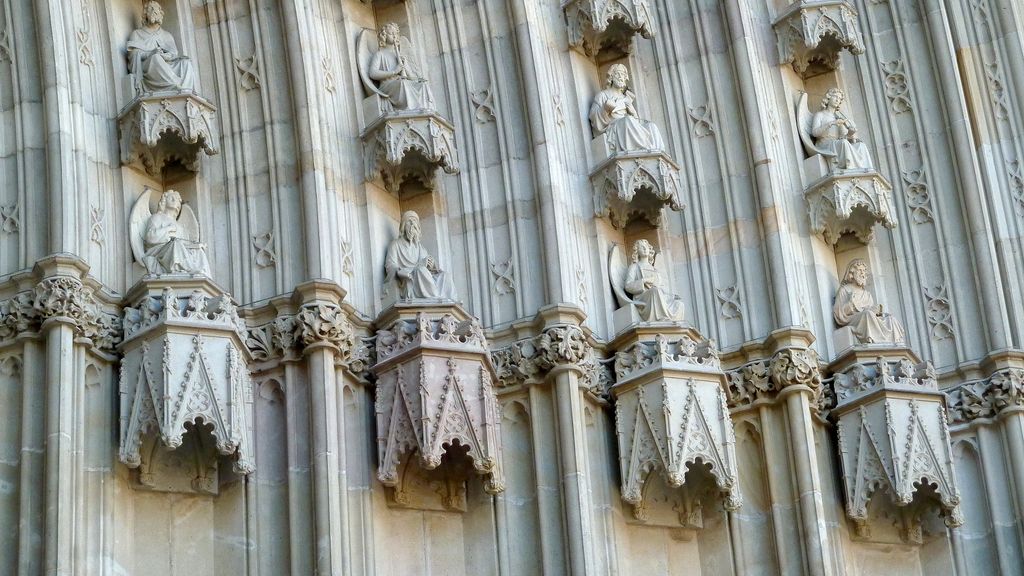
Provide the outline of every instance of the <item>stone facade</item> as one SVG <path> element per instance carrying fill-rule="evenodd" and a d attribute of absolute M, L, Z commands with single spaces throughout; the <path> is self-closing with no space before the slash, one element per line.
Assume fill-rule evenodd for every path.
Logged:
<path fill-rule="evenodd" d="M 1024 6 L 1019 0 L 0 0 L 0 575 L 249 575 L 1020 574 L 1024 566 Z"/>

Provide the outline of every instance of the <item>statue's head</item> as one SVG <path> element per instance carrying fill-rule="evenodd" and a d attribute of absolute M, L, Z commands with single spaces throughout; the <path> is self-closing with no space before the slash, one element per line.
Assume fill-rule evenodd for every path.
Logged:
<path fill-rule="evenodd" d="M 629 77 L 629 72 L 625 65 L 621 64 L 614 64 L 607 70 L 606 87 L 612 87 L 620 89 L 624 89 L 628 87 Z"/>
<path fill-rule="evenodd" d="M 645 239 L 640 239 L 635 242 L 633 246 L 632 257 L 632 262 L 636 263 L 644 261 L 653 265 L 654 262 L 655 252 L 653 247 L 649 241 Z"/>
<path fill-rule="evenodd" d="M 174 190 L 167 190 L 162 194 L 158 203 L 158 212 L 170 214 L 174 218 L 176 218 L 180 212 L 182 205 L 182 200 L 180 194 Z"/>
<path fill-rule="evenodd" d="M 164 16 L 164 12 L 160 4 L 155 0 L 148 0 L 143 7 L 143 20 L 145 25 L 159 25 L 162 23 Z"/>
<path fill-rule="evenodd" d="M 398 45 L 401 37 L 399 25 L 393 22 L 390 22 L 383 25 L 378 32 L 378 41 L 380 46 L 382 47 L 390 45 Z"/>
<path fill-rule="evenodd" d="M 411 242 L 418 242 L 420 239 L 420 220 L 418 214 L 414 211 L 407 211 L 403 214 L 400 229 L 400 233 L 402 237 Z"/>
<path fill-rule="evenodd" d="M 852 260 L 848 266 L 842 284 L 853 284 L 862 288 L 866 286 L 870 272 L 869 268 L 865 260 L 859 258 Z"/>
<path fill-rule="evenodd" d="M 826 92 L 822 100 L 821 107 L 823 109 L 827 109 L 838 110 L 845 98 L 844 92 L 839 88 L 833 87 Z"/>

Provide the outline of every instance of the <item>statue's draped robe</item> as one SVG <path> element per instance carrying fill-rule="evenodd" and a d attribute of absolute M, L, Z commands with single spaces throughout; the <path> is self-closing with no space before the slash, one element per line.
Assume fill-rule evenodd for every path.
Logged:
<path fill-rule="evenodd" d="M 879 315 L 872 295 L 865 289 L 850 283 L 845 283 L 840 288 L 837 294 L 833 310 L 835 322 L 840 327 L 846 326 L 850 328 L 860 344 L 887 343 L 900 344 L 905 342 L 905 335 L 903 327 L 892 315 L 887 314 Z"/>
<path fill-rule="evenodd" d="M 392 281 L 398 286 L 400 299 L 426 298 L 455 300 L 454 289 L 446 273 L 441 271 L 433 272 L 427 268 L 428 253 L 421 244 L 400 237 L 391 244 L 388 250 L 385 263 L 386 277 L 385 281 Z M 400 271 L 408 274 L 409 278 L 404 278 L 399 275 Z"/>
<path fill-rule="evenodd" d="M 210 268 L 203 244 L 178 237 L 178 225 L 176 221 L 162 212 L 157 212 L 150 217 L 145 230 L 144 241 L 145 255 L 142 262 L 150 274 L 199 274 L 210 275 Z"/>
<path fill-rule="evenodd" d="M 141 28 L 133 31 L 127 43 L 130 70 L 136 83 L 137 90 L 141 92 L 153 92 L 177 90 L 194 90 L 195 79 L 191 61 L 179 54 L 174 39 L 170 33 L 160 28 L 155 29 Z"/>
<path fill-rule="evenodd" d="M 627 270 L 624 286 L 625 290 L 633 299 L 638 312 L 642 320 L 649 322 L 668 321 L 682 321 L 684 312 L 684 303 L 680 298 L 667 292 L 661 288 L 661 277 L 657 269 L 651 263 L 632 263 Z"/>
<path fill-rule="evenodd" d="M 369 64 L 368 76 L 373 80 L 379 83 L 378 89 L 388 96 L 393 108 L 397 110 L 432 110 L 434 106 L 433 96 L 427 81 L 420 76 L 418 68 L 406 54 L 406 69 L 404 78 L 399 72 L 400 56 L 396 49 L 391 46 L 386 46 L 379 49 L 374 55 Z"/>
<path fill-rule="evenodd" d="M 634 117 L 627 112 L 633 106 L 634 100 L 632 96 L 615 89 L 607 89 L 598 93 L 591 107 L 590 118 L 594 131 L 598 134 L 604 134 L 609 147 L 615 152 L 626 152 L 664 149 L 663 140 L 659 130 L 654 123 Z"/>
<path fill-rule="evenodd" d="M 811 132 L 815 140 L 815 144 L 819 149 L 831 151 L 835 156 L 835 166 L 840 170 L 872 170 L 873 166 L 869 151 L 864 143 L 860 141 L 852 142 L 847 139 L 851 131 L 852 121 L 830 109 L 823 109 L 814 114 L 812 122 Z M 831 123 L 840 118 L 847 120 L 848 125 L 837 125 Z"/>

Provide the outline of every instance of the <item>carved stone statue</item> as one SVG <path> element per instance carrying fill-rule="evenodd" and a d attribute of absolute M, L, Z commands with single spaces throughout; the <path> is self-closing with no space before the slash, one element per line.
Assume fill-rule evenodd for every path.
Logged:
<path fill-rule="evenodd" d="M 616 248 L 612 248 L 610 271 L 616 296 L 622 306 L 633 306 L 643 322 L 682 321 L 684 314 L 684 303 L 681 298 L 665 290 L 660 272 L 655 266 L 655 253 L 652 245 L 646 240 L 641 239 L 634 243 L 630 264 L 626 269 L 624 275 L 617 271 L 614 263 Z"/>
<path fill-rule="evenodd" d="M 905 332 L 898 320 L 889 314 L 884 312 L 882 306 L 875 304 L 874 297 L 866 288 L 869 272 L 868 264 L 863 259 L 855 259 L 849 265 L 835 299 L 833 311 L 836 324 L 841 327 L 848 327 L 857 341 L 862 344 L 890 343 L 901 344 L 905 342 Z"/>
<path fill-rule="evenodd" d="M 152 92 L 194 90 L 195 80 L 192 64 L 188 57 L 179 53 L 174 39 L 170 33 L 162 29 L 161 25 L 164 17 L 163 8 L 154 0 L 145 3 L 143 13 L 143 27 L 135 30 L 131 33 L 127 45 L 129 67 L 137 94 Z"/>
<path fill-rule="evenodd" d="M 194 212 L 187 204 L 183 204 L 179 193 L 173 190 L 166 190 L 159 198 L 156 212 L 151 212 L 150 208 L 155 190 L 147 189 L 136 202 L 130 217 L 131 246 L 136 260 L 144 266 L 150 275 L 179 274 L 194 274 L 211 275 L 204 244 L 200 243 L 199 225 Z"/>
<path fill-rule="evenodd" d="M 426 79 L 422 75 L 409 46 L 410 41 L 400 35 L 399 25 L 392 23 L 386 23 L 379 29 L 377 36 L 378 49 L 360 60 L 366 63 L 360 71 L 364 82 L 370 90 L 387 99 L 394 110 L 434 110 L 434 98 Z M 361 41 L 359 47 L 361 51 L 371 51 L 366 42 Z"/>
<path fill-rule="evenodd" d="M 595 135 L 604 135 L 611 151 L 616 152 L 648 151 L 663 150 L 664 144 L 659 129 L 653 122 L 640 118 L 635 108 L 635 94 L 628 88 L 629 76 L 627 68 L 621 64 L 614 64 L 608 70 L 606 84 L 606 88 L 597 94 L 590 110 L 590 119 Z"/>
<path fill-rule="evenodd" d="M 385 266 L 386 273 L 385 282 L 392 283 L 398 289 L 400 299 L 441 299 L 456 300 L 454 288 L 446 273 L 441 270 L 435 260 L 420 243 L 420 219 L 415 211 L 406 211 L 402 217 L 399 237 L 394 240 L 388 248 Z"/>
<path fill-rule="evenodd" d="M 801 137 L 809 153 L 825 155 L 829 160 L 829 166 L 835 171 L 870 171 L 874 169 L 870 154 L 866 146 L 857 136 L 857 128 L 853 120 L 843 114 L 840 108 L 845 96 L 840 88 L 830 88 L 822 99 L 820 110 L 812 115 L 807 108 L 806 94 L 802 94 L 798 108 L 798 119 L 800 126 Z"/>

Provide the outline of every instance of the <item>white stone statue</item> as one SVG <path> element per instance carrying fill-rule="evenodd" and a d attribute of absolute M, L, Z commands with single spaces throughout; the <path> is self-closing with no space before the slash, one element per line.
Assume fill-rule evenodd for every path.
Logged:
<path fill-rule="evenodd" d="M 200 243 L 200 237 L 198 221 L 190 206 L 183 204 L 179 193 L 173 190 L 166 190 L 159 198 L 156 212 L 151 212 L 150 208 L 155 190 L 147 188 L 134 205 L 130 219 L 131 246 L 136 260 L 146 268 L 149 275 L 194 274 L 211 275 L 204 244 Z"/>
<path fill-rule="evenodd" d="M 610 256 L 609 270 L 615 294 L 621 306 L 633 306 L 643 322 L 683 321 L 684 303 L 681 298 L 665 290 L 660 271 L 655 267 L 655 252 L 652 245 L 647 240 L 641 239 L 634 243 L 630 262 L 623 275 L 620 265 L 615 264 L 617 248 L 613 247 Z"/>
<path fill-rule="evenodd" d="M 373 50 L 364 33 L 358 44 L 361 77 L 369 90 L 389 102 L 393 110 L 434 110 L 434 99 L 431 90 L 412 54 L 410 41 L 400 34 L 399 26 L 395 23 L 387 23 L 382 26 L 377 34 L 377 50 Z"/>
<path fill-rule="evenodd" d="M 398 288 L 399 299 L 443 299 L 456 300 L 454 288 L 447 274 L 441 270 L 435 260 L 420 243 L 420 219 L 415 211 L 406 211 L 402 217 L 399 237 L 394 240 L 388 248 L 385 265 L 385 282 Z"/>
<path fill-rule="evenodd" d="M 853 120 L 843 114 L 840 108 L 845 96 L 840 88 L 830 88 L 822 99 L 820 110 L 812 115 L 807 108 L 807 94 L 803 93 L 798 104 L 798 121 L 801 138 L 809 154 L 821 154 L 829 158 L 829 166 L 836 171 L 870 171 L 874 169 L 870 154 L 866 146 L 857 136 L 857 128 Z"/>
<path fill-rule="evenodd" d="M 607 72 L 606 88 L 596 95 L 590 111 L 590 119 L 595 135 L 604 135 L 612 152 L 655 151 L 664 149 L 663 139 L 658 128 L 653 122 L 640 118 L 635 108 L 635 94 L 628 88 L 629 76 L 627 68 L 621 64 L 613 64 Z"/>
<path fill-rule="evenodd" d="M 144 4 L 143 15 L 143 27 L 137 29 L 132 32 L 127 43 L 127 52 L 130 71 L 137 94 L 153 92 L 194 90 L 195 78 L 192 64 L 188 57 L 179 53 L 174 39 L 170 33 L 162 29 L 161 25 L 164 17 L 163 8 L 154 0 L 150 0 Z"/>
<path fill-rule="evenodd" d="M 903 344 L 905 340 L 905 332 L 899 321 L 891 315 L 884 312 L 882 306 L 875 304 L 874 297 L 866 288 L 869 275 L 868 264 L 862 259 L 855 259 L 849 265 L 835 299 L 833 311 L 836 324 L 841 327 L 848 327 L 859 344 L 875 344 L 880 343 Z"/>

